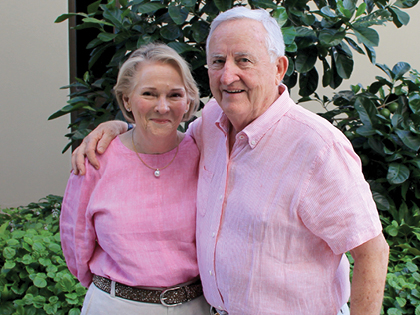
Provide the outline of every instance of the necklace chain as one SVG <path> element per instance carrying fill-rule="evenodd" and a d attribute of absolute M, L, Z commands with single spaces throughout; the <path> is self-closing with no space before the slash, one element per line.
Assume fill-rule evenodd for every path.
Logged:
<path fill-rule="evenodd" d="M 134 143 L 134 128 L 132 131 L 132 144 L 135 152 L 138 157 L 143 164 L 150 169 L 154 170 L 154 176 L 158 178 L 159 176 L 160 178 L 160 171 L 166 168 L 171 165 L 177 155 L 179 147 L 179 144 L 176 148 L 176 151 L 174 156 L 170 162 L 165 166 L 161 168 L 155 168 L 150 166 L 144 162 L 137 151 L 136 147 Z"/>

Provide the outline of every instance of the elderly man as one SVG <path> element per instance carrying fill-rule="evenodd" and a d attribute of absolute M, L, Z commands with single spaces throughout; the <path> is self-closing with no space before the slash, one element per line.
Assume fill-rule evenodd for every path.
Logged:
<path fill-rule="evenodd" d="M 368 186 L 363 177 L 360 162 L 351 145 L 340 131 L 323 119 L 295 104 L 290 98 L 286 87 L 281 83 L 288 66 L 280 29 L 275 20 L 262 10 L 250 10 L 242 7 L 233 9 L 221 14 L 213 21 L 207 44 L 207 60 L 211 88 L 214 98 L 205 107 L 201 117 L 188 129 L 196 141 L 201 153 L 199 173 L 197 215 L 197 246 L 199 266 L 206 299 L 213 307 L 213 314 L 241 315 L 246 314 L 331 315 L 348 313 L 347 302 L 351 297 L 351 314 L 380 314 L 388 259 L 388 246 L 382 234 L 377 211 Z M 84 171 L 83 160 L 86 151 L 92 162 L 97 164 L 92 152 L 107 127 L 101 126 L 99 130 L 92 134 L 73 157 L 73 168 Z M 123 123 L 113 122 L 111 128 L 98 146 L 101 151 L 111 137 L 128 129 Z M 349 279 L 349 264 L 345 254 L 349 250 L 355 261 L 351 290 Z"/>

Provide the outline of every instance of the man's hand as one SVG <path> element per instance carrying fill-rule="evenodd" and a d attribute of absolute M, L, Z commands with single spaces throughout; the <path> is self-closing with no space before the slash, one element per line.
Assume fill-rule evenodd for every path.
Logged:
<path fill-rule="evenodd" d="M 71 161 L 73 171 L 75 175 L 84 175 L 86 171 L 85 168 L 85 155 L 91 164 L 98 170 L 100 166 L 96 156 L 96 152 L 100 154 L 104 153 L 112 140 L 117 136 L 127 131 L 127 123 L 115 120 L 102 123 L 97 127 L 87 136 L 84 139 L 80 146 L 73 151 Z"/>
<path fill-rule="evenodd" d="M 381 309 L 387 270 L 389 251 L 389 247 L 382 233 L 374 238 L 350 251 L 354 261 L 353 277 L 351 290 L 350 309 L 351 315 L 379 315 Z"/>

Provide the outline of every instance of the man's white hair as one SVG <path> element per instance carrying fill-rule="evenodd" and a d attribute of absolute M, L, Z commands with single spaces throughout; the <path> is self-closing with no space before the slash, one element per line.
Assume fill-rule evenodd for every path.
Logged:
<path fill-rule="evenodd" d="M 212 21 L 209 34 L 207 38 L 206 47 L 206 51 L 209 51 L 209 42 L 213 32 L 221 23 L 225 21 L 246 18 L 258 21 L 262 23 L 267 32 L 266 41 L 266 46 L 272 63 L 279 57 L 284 56 L 285 50 L 285 46 L 281 29 L 276 20 L 270 16 L 266 10 L 260 9 L 256 9 L 252 10 L 242 6 L 238 6 L 219 14 L 213 21 Z M 242 32 L 246 32 L 245 28 Z"/>

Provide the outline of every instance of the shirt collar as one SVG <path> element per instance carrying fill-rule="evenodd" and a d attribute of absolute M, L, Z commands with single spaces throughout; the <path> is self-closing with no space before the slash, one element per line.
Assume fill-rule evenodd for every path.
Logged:
<path fill-rule="evenodd" d="M 291 107 L 295 104 L 290 98 L 287 88 L 283 83 L 279 87 L 279 96 L 277 100 L 260 116 L 243 129 L 242 131 L 238 133 L 236 137 L 246 135 L 248 139 L 248 143 L 251 148 L 255 148 L 263 137 L 272 126 L 280 120 Z M 229 130 L 230 122 L 222 110 L 221 113 L 215 123 L 218 128 L 227 135 Z"/>

